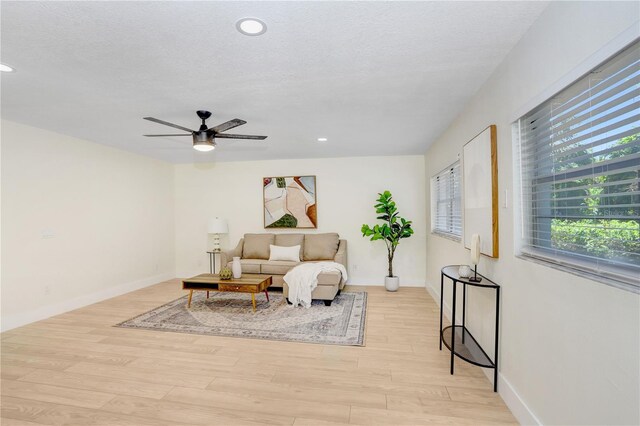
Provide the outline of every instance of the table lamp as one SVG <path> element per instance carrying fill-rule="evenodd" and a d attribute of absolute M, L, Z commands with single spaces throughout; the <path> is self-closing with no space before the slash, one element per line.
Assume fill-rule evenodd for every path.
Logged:
<path fill-rule="evenodd" d="M 213 252 L 221 252 L 220 246 L 220 242 L 219 235 L 228 233 L 228 225 L 226 219 L 221 219 L 216 217 L 209 220 L 208 227 L 208 233 L 214 235 L 214 243 Z"/>

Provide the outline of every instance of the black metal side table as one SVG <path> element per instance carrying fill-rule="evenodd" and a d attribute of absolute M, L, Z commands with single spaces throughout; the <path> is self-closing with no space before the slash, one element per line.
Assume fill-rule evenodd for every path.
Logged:
<path fill-rule="evenodd" d="M 210 273 L 213 274 L 215 273 L 215 255 L 220 255 L 221 253 L 221 251 L 207 251 L 208 255 L 209 253 L 210 265 Z M 220 265 L 221 267 L 222 269 L 222 265 Z"/>
<path fill-rule="evenodd" d="M 478 274 L 482 278 L 482 282 L 473 282 L 461 277 L 458 272 L 460 265 L 450 265 L 441 269 L 440 330 L 440 351 L 443 343 L 451 352 L 451 364 L 450 369 L 452 376 L 454 372 L 454 355 L 470 363 L 481 367 L 494 369 L 494 392 L 497 392 L 498 365 L 499 319 L 500 286 L 482 275 Z M 495 341 L 494 360 L 491 359 L 466 327 L 465 319 L 466 313 L 466 295 L 467 285 L 495 290 L 496 299 L 495 316 Z M 452 307 L 452 325 L 443 329 L 443 304 L 444 298 L 443 294 L 445 277 L 449 278 L 453 282 Z M 456 325 L 456 297 L 458 283 L 463 283 L 462 325 Z"/>

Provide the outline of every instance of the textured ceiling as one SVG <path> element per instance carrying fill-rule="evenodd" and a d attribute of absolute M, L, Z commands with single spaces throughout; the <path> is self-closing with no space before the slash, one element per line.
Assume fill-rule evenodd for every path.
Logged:
<path fill-rule="evenodd" d="M 2 118 L 109 145 L 172 162 L 218 161 L 423 153 L 455 117 L 546 6 L 543 2 L 22 2 L 1 1 L 1 61 L 17 68 L 17 73 L 1 74 Z M 197 153 L 190 147 L 190 138 L 144 138 L 143 133 L 173 133 L 173 129 L 142 120 L 142 116 L 152 116 L 193 128 L 198 125 L 196 109 L 208 109 L 215 114 L 208 122 L 210 126 L 237 117 L 249 122 L 231 132 L 268 135 L 266 142 L 222 140 L 214 153 Z M 235 30 L 236 20 L 251 15 L 266 21 L 269 30 L 260 37 L 246 37 Z M 316 138 L 327 137 L 329 141 L 320 145 Z"/>

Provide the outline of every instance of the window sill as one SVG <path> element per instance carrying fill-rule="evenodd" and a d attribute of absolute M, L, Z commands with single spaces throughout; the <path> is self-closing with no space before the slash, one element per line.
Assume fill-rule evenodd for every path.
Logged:
<path fill-rule="evenodd" d="M 600 275 L 592 271 L 581 269 L 579 265 L 572 266 L 558 263 L 547 259 L 542 256 L 537 256 L 534 254 L 524 253 L 516 254 L 516 258 L 542 265 L 577 276 L 594 281 L 598 282 L 623 290 L 638 294 L 640 294 L 640 285 L 614 279 L 607 276 Z"/>
<path fill-rule="evenodd" d="M 461 236 L 457 236 L 457 235 L 440 232 L 436 231 L 432 231 L 431 234 L 432 235 L 438 236 L 447 239 L 457 242 L 461 242 L 462 240 Z"/>

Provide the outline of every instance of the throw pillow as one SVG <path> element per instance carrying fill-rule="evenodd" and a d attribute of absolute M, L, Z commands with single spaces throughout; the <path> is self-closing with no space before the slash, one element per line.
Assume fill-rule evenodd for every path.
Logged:
<path fill-rule="evenodd" d="M 287 261 L 300 262 L 299 252 L 300 254 L 300 246 L 282 247 L 283 246 L 270 245 L 270 254 L 269 261 Z"/>
<path fill-rule="evenodd" d="M 339 237 L 337 233 L 326 233 L 322 234 L 305 234 L 304 253 L 304 261 L 325 260 L 334 260 L 336 254 L 338 249 L 339 241 Z"/>
<path fill-rule="evenodd" d="M 289 247 L 299 245 L 300 247 L 300 259 L 303 259 L 304 234 L 298 233 L 287 233 L 283 234 L 275 234 L 275 241 L 274 245 L 284 247 Z"/>

